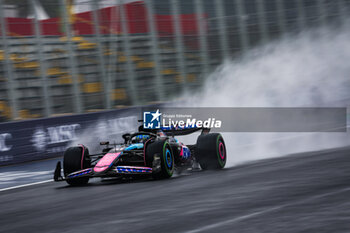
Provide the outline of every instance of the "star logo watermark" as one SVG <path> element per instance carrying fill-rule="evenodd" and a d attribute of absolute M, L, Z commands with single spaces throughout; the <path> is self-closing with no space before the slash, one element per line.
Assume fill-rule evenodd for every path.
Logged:
<path fill-rule="evenodd" d="M 161 128 L 161 117 L 162 113 L 159 112 L 159 110 L 158 108 L 156 112 L 144 112 L 143 119 L 143 127 L 146 129 L 157 129 Z"/>

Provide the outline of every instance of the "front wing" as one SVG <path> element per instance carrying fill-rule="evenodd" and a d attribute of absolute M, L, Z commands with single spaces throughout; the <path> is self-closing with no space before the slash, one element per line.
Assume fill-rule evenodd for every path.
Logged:
<path fill-rule="evenodd" d="M 89 168 L 81 170 L 71 173 L 66 176 L 66 179 L 74 179 L 84 177 L 110 177 L 122 175 L 143 175 L 152 174 L 152 168 L 148 167 L 132 166 L 116 166 L 114 167 L 113 167 L 107 171 L 102 173 L 97 173 L 93 171 L 93 168 Z M 54 179 L 56 181 L 61 181 L 65 180 L 61 175 L 61 164 L 62 163 L 58 162 L 55 170 Z"/>
<path fill-rule="evenodd" d="M 152 172 L 152 168 L 148 167 L 127 166 L 117 166 L 112 168 L 105 173 L 101 174 L 99 173 L 95 173 L 92 168 L 84 169 L 67 175 L 68 180 L 69 179 L 81 177 L 86 177 L 86 176 L 90 177 L 113 176 L 121 174 L 135 175 L 140 174 L 151 174 Z"/>

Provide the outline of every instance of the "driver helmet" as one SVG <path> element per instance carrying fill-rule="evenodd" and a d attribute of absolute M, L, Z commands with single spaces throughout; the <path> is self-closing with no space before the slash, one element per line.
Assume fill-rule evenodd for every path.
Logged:
<path fill-rule="evenodd" d="M 133 143 L 142 143 L 149 139 L 150 137 L 150 135 L 137 135 L 133 141 L 135 142 Z"/>

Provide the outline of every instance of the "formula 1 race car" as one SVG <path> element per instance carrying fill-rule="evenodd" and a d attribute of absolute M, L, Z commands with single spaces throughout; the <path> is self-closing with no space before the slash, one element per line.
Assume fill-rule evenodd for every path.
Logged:
<path fill-rule="evenodd" d="M 95 177 L 131 177 L 150 176 L 156 179 L 161 179 L 170 178 L 176 169 L 180 171 L 184 169 L 190 170 L 199 164 L 202 170 L 213 169 L 220 169 L 225 166 L 227 157 L 225 143 L 223 137 L 218 133 L 209 133 L 210 129 L 206 128 L 194 128 L 165 130 L 157 129 L 147 130 L 140 126 L 139 132 L 123 135 L 124 143 L 111 145 L 109 142 L 100 142 L 100 145 L 106 145 L 101 154 L 89 155 L 89 151 L 87 147 L 83 145 L 68 148 L 64 153 L 63 164 L 63 168 L 64 178 L 61 174 L 61 162 L 58 162 L 54 173 L 54 181 L 65 181 L 71 185 L 80 185 L 87 184 L 90 178 Z M 185 145 L 177 140 L 174 136 L 187 135 L 200 130 L 202 131 L 195 145 Z"/>

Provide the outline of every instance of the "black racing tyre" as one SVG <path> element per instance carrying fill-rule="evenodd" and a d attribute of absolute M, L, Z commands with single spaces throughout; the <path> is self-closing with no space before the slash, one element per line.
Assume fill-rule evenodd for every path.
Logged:
<path fill-rule="evenodd" d="M 200 165 L 203 170 L 214 169 L 221 169 L 225 167 L 227 156 L 225 143 L 223 137 L 218 133 L 212 133 L 210 134 L 200 135 L 197 140 L 195 152 L 196 159 Z"/>
<path fill-rule="evenodd" d="M 84 146 L 80 146 L 76 147 L 71 147 L 66 150 L 64 154 L 63 165 L 64 176 L 67 178 L 68 173 L 69 174 L 76 171 L 91 167 L 91 162 L 88 149 Z M 71 185 L 83 185 L 88 183 L 89 179 L 89 177 L 80 177 L 82 178 L 68 179 L 66 181 L 67 183 Z"/>
<path fill-rule="evenodd" d="M 159 156 L 160 160 L 161 169 L 158 171 L 153 171 L 152 176 L 156 179 L 164 179 L 169 178 L 173 175 L 174 171 L 174 155 L 171 147 L 168 141 L 164 140 L 157 140 L 153 142 L 148 143 L 146 149 L 146 165 L 152 167 L 153 163 L 154 155 Z"/>

